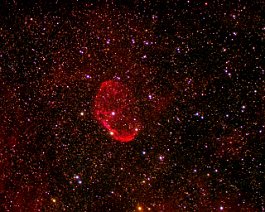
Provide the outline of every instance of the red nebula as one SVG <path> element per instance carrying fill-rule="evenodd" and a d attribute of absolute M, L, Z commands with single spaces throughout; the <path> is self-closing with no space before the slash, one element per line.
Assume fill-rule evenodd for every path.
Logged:
<path fill-rule="evenodd" d="M 96 119 L 103 127 L 107 129 L 110 135 L 116 140 L 122 142 L 128 142 L 134 140 L 139 133 L 141 127 L 141 123 L 139 119 L 139 108 L 137 107 L 136 100 L 130 89 L 120 82 L 110 80 L 102 83 L 97 94 L 95 98 L 94 105 L 93 114 Z"/>

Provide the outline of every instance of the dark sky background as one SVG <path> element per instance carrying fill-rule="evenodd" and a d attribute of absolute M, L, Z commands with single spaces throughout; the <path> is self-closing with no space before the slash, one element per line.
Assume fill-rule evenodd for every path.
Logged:
<path fill-rule="evenodd" d="M 265 78 L 264 49 L 265 26 L 263 1 L 231 1 L 221 0 L 207 1 L 185 0 L 74 1 L 6 1 L 0 1 L 0 194 L 0 211 L 234 211 L 265 211 L 265 169 L 264 165 L 265 139 Z"/>

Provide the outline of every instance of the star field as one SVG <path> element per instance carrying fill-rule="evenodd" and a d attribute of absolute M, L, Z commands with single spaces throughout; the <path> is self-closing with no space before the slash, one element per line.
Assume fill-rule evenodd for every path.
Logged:
<path fill-rule="evenodd" d="M 264 171 L 265 133 L 265 87 L 264 46 L 265 26 L 263 1 L 205 1 L 184 0 L 172 1 L 148 0 L 140 1 L 136 0 L 122 1 L 118 0 L 68 1 L 15 1 L 3 1 L 0 5 L 0 149 L 0 211 L 265 211 L 265 175 Z"/>

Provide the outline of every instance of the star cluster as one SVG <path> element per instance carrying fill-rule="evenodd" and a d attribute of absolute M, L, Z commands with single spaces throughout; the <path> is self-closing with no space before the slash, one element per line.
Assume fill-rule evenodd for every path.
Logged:
<path fill-rule="evenodd" d="M 2 1 L 0 9 L 0 153 L 0 211 L 240 211 L 265 211 L 265 175 L 264 171 L 265 133 L 265 95 L 264 38 L 265 34 L 264 3 L 260 1 L 242 1 L 148 0 L 110 1 L 106 0 L 78 1 L 14 1 Z"/>

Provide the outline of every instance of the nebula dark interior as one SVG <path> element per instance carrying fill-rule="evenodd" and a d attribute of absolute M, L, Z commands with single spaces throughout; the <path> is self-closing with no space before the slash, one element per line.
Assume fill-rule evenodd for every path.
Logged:
<path fill-rule="evenodd" d="M 264 1 L 194 0 L 94 0 L 14 1 L 2 0 L 0 6 L 0 211 L 185 211 L 265 211 L 265 83 L 264 42 L 265 36 Z"/>

